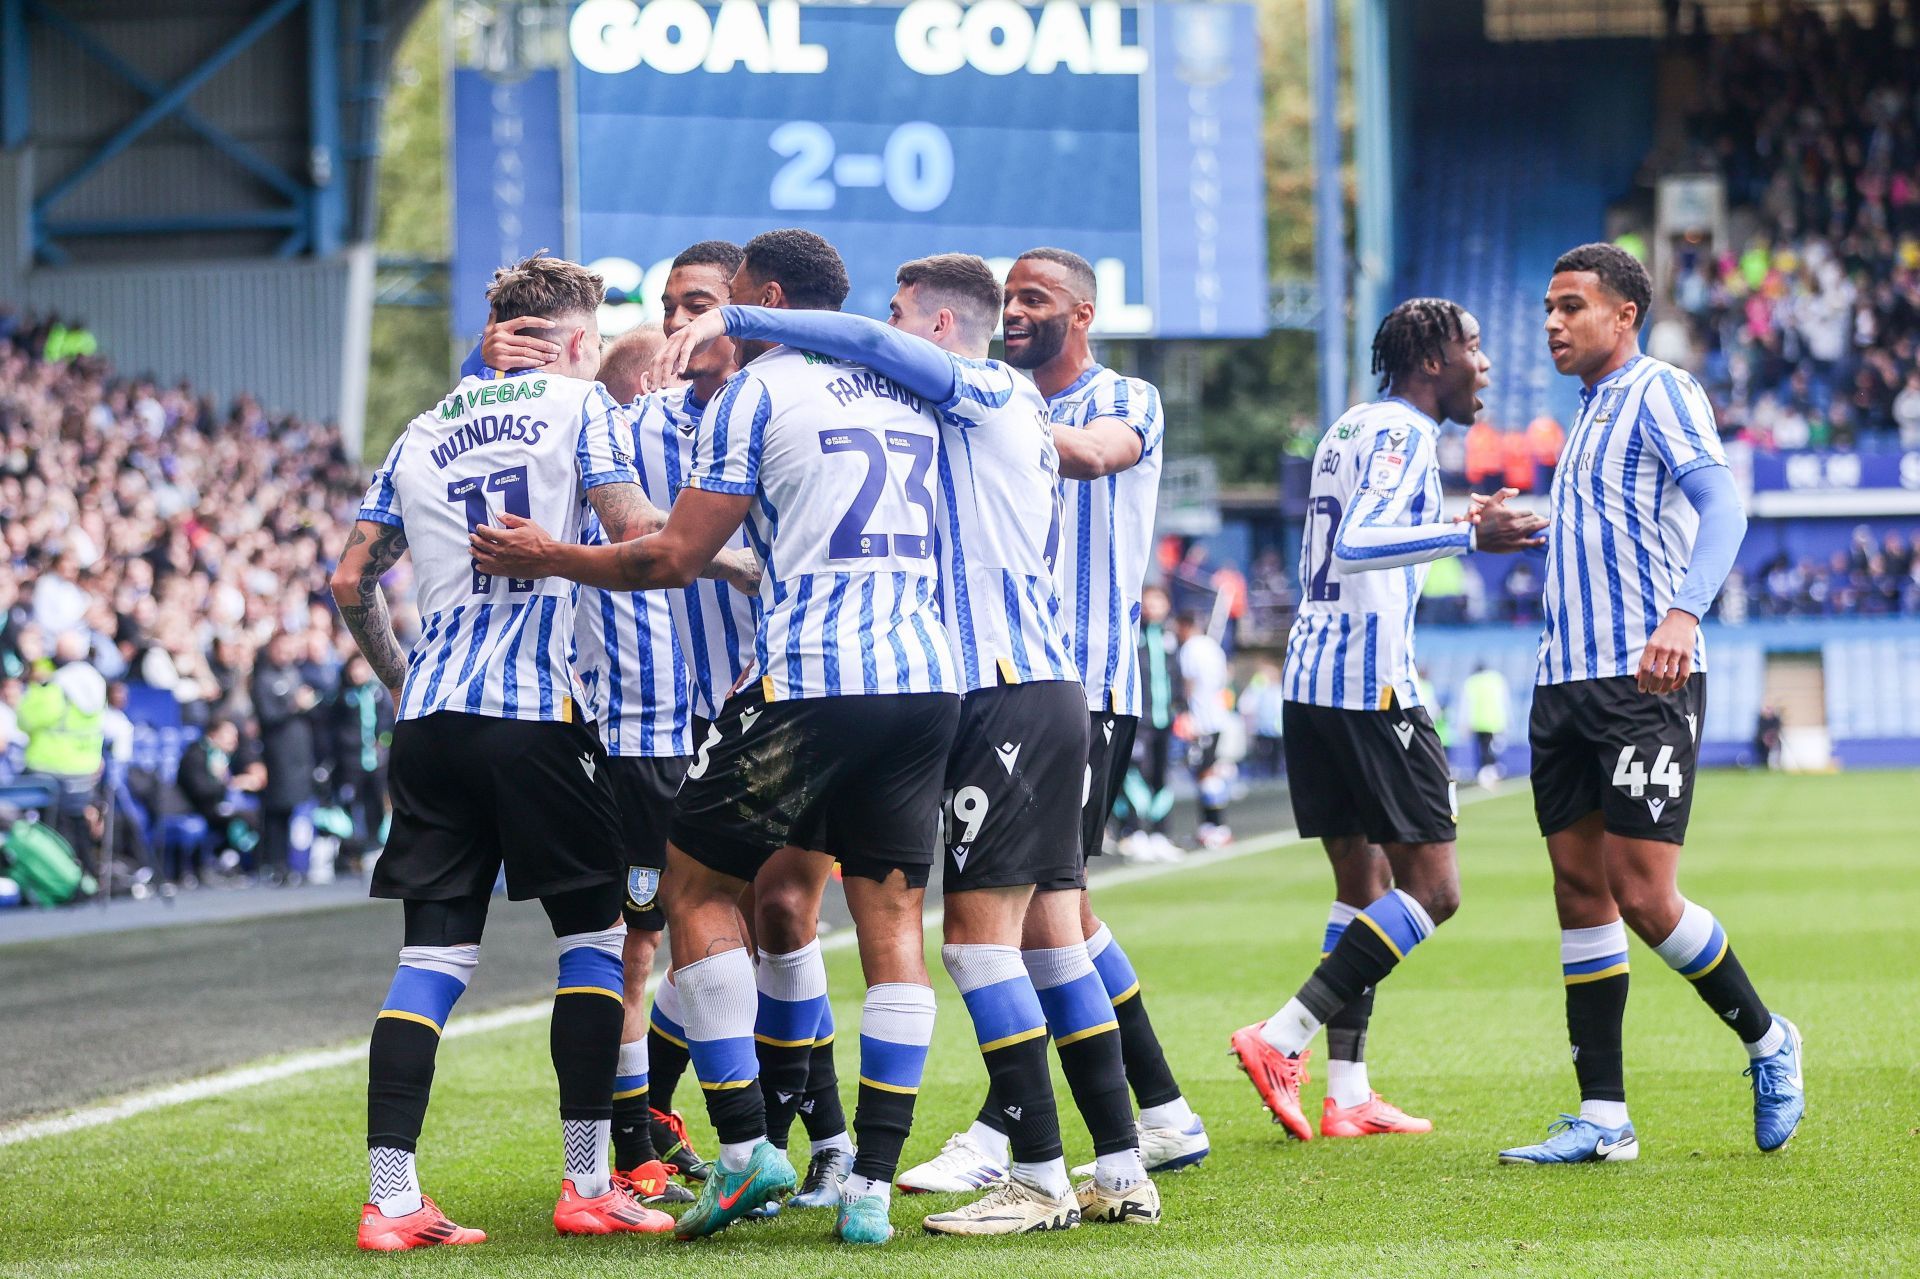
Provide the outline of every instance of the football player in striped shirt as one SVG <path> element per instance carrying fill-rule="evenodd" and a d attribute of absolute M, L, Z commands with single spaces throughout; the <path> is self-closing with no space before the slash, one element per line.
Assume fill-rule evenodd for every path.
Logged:
<path fill-rule="evenodd" d="M 784 1151 L 797 1108 L 813 1143 L 809 1167 L 787 1208 L 834 1207 L 853 1160 L 834 1069 L 832 1013 L 825 996 L 826 974 L 816 937 L 820 904 L 832 862 L 793 848 L 776 853 L 756 879 L 757 890 L 743 906 L 753 919 L 761 1002 L 755 1044 L 768 1106 L 769 1141 Z M 658 1155 L 693 1181 L 705 1180 L 707 1165 L 692 1149 L 670 1102 L 688 1057 L 683 1019 L 671 978 L 661 984 L 649 1017 L 644 993 L 663 924 L 656 901 L 671 805 L 679 784 L 646 785 L 644 775 L 634 803 L 623 802 L 623 821 L 642 826 L 629 840 L 643 858 L 629 861 L 629 916 L 641 909 L 651 929 L 630 927 L 627 950 L 627 1024 L 614 1127 L 617 1167 L 631 1169 Z M 725 303 L 744 252 L 729 241 L 702 241 L 683 250 L 672 263 L 662 293 L 663 328 L 633 331 L 614 341 L 602 362 L 601 381 L 635 418 L 640 480 L 650 499 L 667 508 L 687 484 L 700 416 L 738 366 L 734 345 L 723 339 L 703 348 L 657 390 L 645 391 L 650 356 L 671 336 Z M 645 600 L 670 615 L 678 652 L 665 652 L 655 626 L 653 662 L 636 653 L 622 668 L 632 702 L 666 693 L 646 676 L 678 663 L 681 697 L 657 717 L 691 718 L 690 741 L 708 742 L 713 719 L 751 660 L 755 592 L 705 577 L 681 591 L 605 594 L 605 598 Z M 490 328 L 485 347 L 488 363 L 503 369 L 543 363 L 558 350 L 524 331 L 542 322 L 528 319 Z M 748 551 L 744 527 L 729 542 L 730 551 Z M 629 1179 L 651 1185 L 654 1170 Z M 583 634 L 583 654 L 600 650 Z"/>
<path fill-rule="evenodd" d="M 1639 352 L 1638 335 L 1653 297 L 1649 276 L 1634 256 L 1613 245 L 1589 243 L 1558 259 L 1545 298 L 1545 336 L 1557 370 L 1582 382 L 1581 409 L 1554 475 L 1539 668 L 1530 724 L 1534 805 L 1554 873 L 1569 1030 L 1582 1100 L 1578 1115 L 1564 1116 L 1541 1143 L 1500 1152 L 1508 1164 L 1633 1160 L 1639 1145 L 1626 1108 L 1621 1044 L 1628 980 L 1627 927 L 1683 976 L 1746 1046 L 1753 1091 L 1754 1140 L 1762 1151 L 1778 1150 L 1794 1133 L 1805 1109 L 1801 1038 L 1793 1023 L 1768 1011 L 1712 912 L 1680 895 L 1676 876 L 1691 807 L 1705 695 L 1705 650 L 1698 628 L 1736 557 L 1747 524 L 1705 393 L 1688 373 Z"/>
<path fill-rule="evenodd" d="M 440 1033 L 475 970 L 492 887 L 503 866 L 510 897 L 540 899 L 557 936 L 558 976 L 551 1036 L 566 1164 L 553 1222 L 563 1235 L 669 1230 L 672 1218 L 644 1207 L 608 1165 L 609 1128 L 622 1013 L 619 834 L 604 748 L 581 709 L 583 691 L 570 665 L 575 589 L 563 581 L 486 573 L 469 556 L 469 531 L 505 511 L 547 521 L 573 537 L 588 506 L 614 538 L 631 535 L 645 508 L 616 406 L 597 383 L 602 278 L 573 263 L 537 256 L 497 273 L 488 295 L 494 320 L 533 313 L 554 320 L 561 357 L 538 375 L 498 382 L 465 377 L 439 405 L 410 422 L 375 475 L 331 583 L 345 623 L 399 707 L 390 768 L 394 809 L 390 839 L 374 873 L 371 892 L 404 901 L 405 945 L 370 1045 L 368 1103 L 370 1193 L 360 1218 L 359 1245 L 374 1251 L 481 1242 L 485 1234 L 455 1225 L 420 1191 L 414 1152 L 427 1106 Z M 410 653 L 401 652 L 379 579 L 410 548 L 423 632 Z"/>
<path fill-rule="evenodd" d="M 1489 368 L 1474 317 L 1446 299 L 1418 298 L 1401 303 L 1384 318 L 1374 338 L 1372 364 L 1384 397 L 1351 408 L 1327 430 L 1316 450 L 1299 572 L 1304 594 L 1285 654 L 1282 738 L 1298 831 L 1323 842 L 1336 882 L 1320 965 L 1274 1016 L 1234 1033 L 1230 1047 L 1278 1123 L 1300 1141 L 1314 1136 L 1300 1099 L 1313 1034 L 1326 1025 L 1330 1065 L 1319 1135 L 1333 1137 L 1430 1132 L 1430 1121 L 1406 1115 L 1370 1088 L 1363 1052 L 1376 985 L 1458 906 L 1454 789 L 1445 752 L 1419 690 L 1413 655 L 1414 612 L 1429 562 L 1475 549 L 1507 552 L 1538 545 L 1544 518 L 1506 507 L 1507 489 L 1483 507 L 1481 523 L 1443 522 L 1436 445 L 1443 422 L 1472 423 Z"/>
<path fill-rule="evenodd" d="M 741 907 L 754 926 L 761 1007 L 756 1046 L 768 1108 L 770 1142 L 784 1151 L 797 1109 L 812 1140 L 812 1156 L 798 1192 L 783 1202 L 787 1208 L 834 1207 L 854 1157 L 837 1088 L 832 1011 L 823 994 L 827 978 L 817 942 L 817 919 L 832 864 L 792 848 L 771 857 Z M 674 259 L 662 292 L 662 330 L 633 330 L 608 346 L 601 382 L 667 444 L 661 466 L 641 474 L 650 496 L 666 507 L 685 485 L 700 415 L 739 365 L 731 342 L 721 340 L 703 348 L 677 378 L 645 384 L 646 360 L 626 360 L 626 352 L 652 351 L 699 315 L 724 305 L 743 253 L 738 245 L 712 239 L 691 245 Z M 627 950 L 628 1025 L 616 1095 L 615 1160 L 623 1169 L 653 1150 L 692 1183 L 705 1180 L 709 1167 L 693 1147 L 671 1100 L 689 1060 L 679 999 L 670 974 L 661 982 L 649 1016 L 644 993 L 660 934 L 630 929 Z M 755 595 L 705 577 L 681 591 L 637 594 L 666 603 L 685 659 L 693 742 L 706 742 L 719 708 L 751 662 Z M 547 322 L 530 317 L 489 326 L 485 341 L 468 359 L 474 368 L 519 369 L 541 366 L 559 351 L 534 333 Z M 749 550 L 744 526 L 729 543 L 730 550 Z M 629 1119 L 650 1113 L 652 1122 L 645 1137 Z M 783 1205 L 775 1202 L 754 1215 L 775 1216 Z M 638 679 L 642 663 L 627 662 L 629 676 Z M 664 860 L 664 826 L 657 845 Z"/>
<path fill-rule="evenodd" d="M 1029 371 L 1048 403 L 1061 470 L 1062 526 L 1055 571 L 1072 652 L 1090 711 L 1088 763 L 1084 773 L 1080 866 L 1073 885 L 1062 889 L 1080 915 L 1089 955 L 1114 1006 L 1127 1079 L 1140 1106 L 1139 1145 L 1148 1172 L 1171 1171 L 1199 1163 L 1210 1150 L 1204 1126 L 1190 1108 L 1165 1061 L 1130 960 L 1087 900 L 1084 861 L 1102 851 L 1105 829 L 1128 771 L 1141 706 L 1138 654 L 1140 602 L 1153 534 L 1164 429 L 1157 390 L 1146 381 L 1121 375 L 1093 360 L 1088 337 L 1098 300 L 1092 267 L 1082 256 L 1060 248 L 1035 248 L 1016 260 L 1005 283 L 1002 320 L 1006 362 Z M 977 1118 L 984 1128 L 998 1124 L 991 1096 Z"/>
<path fill-rule="evenodd" d="M 647 982 L 666 922 L 659 896 L 673 802 L 691 760 L 687 662 L 675 626 L 668 592 L 599 591 L 583 587 L 575 610 L 578 664 L 588 705 L 609 755 L 609 774 L 620 815 L 625 871 L 623 970 L 625 1014 L 614 1097 L 613 1164 L 647 1203 L 688 1202 L 694 1196 L 672 1182 L 654 1147 L 648 1080 Z M 626 410 L 620 428 L 647 500 L 660 512 L 643 523 L 643 532 L 657 528 L 671 499 L 665 483 L 669 449 L 650 401 L 638 397 L 640 377 L 663 338 L 657 331 L 637 330 L 607 345 L 598 379 Z M 585 519 L 582 541 L 597 545 L 608 541 L 596 518 Z"/>
<path fill-rule="evenodd" d="M 995 1113 L 1005 1128 L 984 1135 L 998 1146 L 990 1168 L 948 1178 L 937 1160 L 900 1176 L 903 1190 L 966 1191 L 1001 1182 L 980 1200 L 924 1221 L 930 1232 L 976 1236 L 1065 1229 L 1081 1220 L 1150 1221 L 1159 1217 L 1158 1194 L 1141 1166 L 1112 1009 L 1084 947 L 1077 900 L 1060 891 L 1037 895 L 1034 887 L 1078 889 L 1079 791 L 1086 754 L 1084 700 L 1058 614 L 1051 567 L 1058 534 L 1057 463 L 1046 405 L 1030 381 L 986 355 L 999 318 L 1000 285 L 983 259 L 947 253 L 901 266 L 888 325 L 835 313 L 733 307 L 681 334 L 679 346 L 722 332 L 753 340 L 773 340 L 870 366 L 939 406 L 943 429 L 939 473 L 946 514 L 940 537 L 943 613 L 966 687 L 958 736 L 947 764 L 944 962 L 967 1003 L 989 1073 Z M 1064 1164 L 1044 1041 L 1052 1031 L 1064 1070 L 1094 1137 L 1099 1173 L 1074 1193 Z M 1054 909 L 1029 910 L 1036 898 Z"/>
<path fill-rule="evenodd" d="M 958 678 L 940 617 L 935 549 L 937 505 L 930 487 L 939 427 L 921 398 L 871 370 L 790 348 L 743 346 L 748 360 L 707 411 L 696 440 L 693 473 L 661 533 L 607 548 L 558 544 L 527 520 L 477 530 L 472 544 L 483 565 L 519 571 L 537 563 L 606 590 L 684 586 L 745 519 L 765 567 L 756 640 L 757 680 L 728 700 L 682 791 L 669 848 L 671 940 L 692 1055 L 722 1145 L 718 1164 L 676 1229 L 684 1238 L 713 1234 L 796 1184 L 791 1164 L 770 1143 L 755 1057 L 755 977 L 736 901 L 766 861 L 783 847 L 818 848 L 841 863 L 869 986 L 862 1022 L 857 1155 L 834 1226 L 840 1240 L 876 1244 L 890 1239 L 889 1192 L 924 1067 L 935 1007 L 922 953 L 921 908 L 935 850 L 942 774 L 959 713 Z M 789 229 L 755 237 L 731 285 L 733 298 L 752 304 L 837 310 L 850 287 L 839 255 L 818 235 Z"/>

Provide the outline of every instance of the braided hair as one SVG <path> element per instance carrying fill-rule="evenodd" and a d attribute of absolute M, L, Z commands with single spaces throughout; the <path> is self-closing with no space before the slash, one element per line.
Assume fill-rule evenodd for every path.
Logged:
<path fill-rule="evenodd" d="M 1445 362 L 1445 343 L 1464 339 L 1463 309 L 1453 301 L 1437 298 L 1414 298 L 1400 303 L 1381 322 L 1373 341 L 1371 372 L 1380 377 L 1379 389 L 1384 390 L 1416 371 L 1429 359 Z"/>

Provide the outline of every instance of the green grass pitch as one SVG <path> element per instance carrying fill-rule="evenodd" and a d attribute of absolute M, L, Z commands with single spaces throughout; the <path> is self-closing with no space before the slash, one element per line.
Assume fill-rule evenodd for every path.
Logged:
<path fill-rule="evenodd" d="M 1627 1040 L 1628 1090 L 1644 1153 L 1636 1164 L 1551 1169 L 1497 1167 L 1497 1148 L 1536 1137 L 1573 1100 L 1547 867 L 1524 794 L 1472 806 L 1462 823 L 1463 910 L 1381 990 L 1371 1043 L 1375 1086 L 1438 1125 L 1432 1136 L 1288 1143 L 1224 1052 L 1229 1031 L 1274 1009 L 1315 961 L 1330 887 L 1321 853 L 1307 844 L 1110 889 L 1100 903 L 1142 972 L 1150 1008 L 1188 1095 L 1210 1126 L 1214 1155 L 1201 1169 L 1163 1179 L 1167 1220 L 1159 1228 L 1101 1227 L 1003 1242 L 927 1238 L 917 1219 L 952 1200 L 895 1196 L 893 1245 L 858 1251 L 835 1245 L 820 1213 L 736 1227 L 715 1241 L 555 1239 L 548 1220 L 560 1153 L 543 1024 L 449 1041 L 423 1143 L 422 1180 L 458 1220 L 490 1231 L 482 1247 L 372 1258 L 352 1249 L 356 1211 L 364 1192 L 362 1069 L 343 1067 L 78 1133 L 0 1149 L 0 1275 L 517 1275 L 910 1276 L 1280 1276 L 1896 1274 L 1920 1272 L 1920 996 L 1920 864 L 1910 816 L 1916 773 L 1809 777 L 1709 775 L 1701 785 L 1682 888 L 1719 914 L 1762 993 L 1806 1032 L 1810 1111 L 1799 1136 L 1778 1156 L 1753 1149 L 1743 1051 L 1683 982 L 1636 942 Z M 960 1002 L 940 974 L 941 1019 L 907 1159 L 924 1158 L 971 1115 L 984 1080 Z M 839 1025 L 855 1027 L 860 983 L 850 951 L 830 956 Z M 1070 1159 L 1089 1149 L 1061 1088 Z M 842 1079 L 855 1075 L 849 1033 Z"/>

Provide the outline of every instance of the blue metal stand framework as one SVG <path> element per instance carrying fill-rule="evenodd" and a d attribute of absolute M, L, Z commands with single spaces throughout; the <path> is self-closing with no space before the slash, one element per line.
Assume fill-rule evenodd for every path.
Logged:
<path fill-rule="evenodd" d="M 65 39 L 148 102 L 77 167 L 36 198 L 31 217 L 34 252 L 41 261 L 57 264 L 69 260 L 60 240 L 92 236 L 159 235 L 227 231 L 284 230 L 275 254 L 283 258 L 306 252 L 325 257 L 339 250 L 347 225 L 347 196 L 341 153 L 340 17 L 337 0 L 270 0 L 239 30 L 171 84 L 161 84 L 134 67 L 45 0 L 0 0 L 0 141 L 11 148 L 28 141 L 30 111 L 27 51 L 30 22 Z M 62 200 L 163 120 L 173 120 L 261 183 L 273 197 L 260 207 L 187 216 L 151 218 L 61 219 L 55 211 Z M 213 76 L 302 9 L 306 10 L 308 173 L 297 176 L 267 161 L 249 146 L 195 112 L 187 103 Z"/>
<path fill-rule="evenodd" d="M 1338 32 L 1335 0 L 1310 0 L 1309 31 L 1313 101 L 1313 144 L 1315 195 L 1315 274 L 1321 309 L 1318 337 L 1322 423 L 1332 423 L 1348 406 L 1347 262 L 1344 229 L 1344 201 L 1340 165 L 1342 148 L 1338 104 Z"/>
<path fill-rule="evenodd" d="M 27 78 L 29 69 L 25 6 L 25 0 L 0 0 L 0 147 L 13 148 L 22 145 L 26 139 L 30 116 L 30 98 Z"/>

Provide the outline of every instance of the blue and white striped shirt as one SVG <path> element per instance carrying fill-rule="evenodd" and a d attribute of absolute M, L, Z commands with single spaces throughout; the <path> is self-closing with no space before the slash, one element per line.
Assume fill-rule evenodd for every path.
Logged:
<path fill-rule="evenodd" d="M 942 611 L 967 690 L 1037 680 L 1080 680 L 1069 649 L 1053 572 L 1061 529 L 1057 461 L 1047 404 L 1033 383 L 1004 364 L 949 355 L 956 390 L 937 410 L 943 423 L 939 478 L 946 518 L 940 537 Z"/>
<path fill-rule="evenodd" d="M 1700 518 L 1680 489 L 1679 478 L 1700 467 L 1727 464 L 1706 393 L 1686 371 L 1639 354 L 1620 369 L 1582 392 L 1582 408 L 1566 441 L 1552 484 L 1544 600 L 1545 626 L 1540 647 L 1537 684 L 1635 675 L 1647 640 L 1666 615 L 1685 576 Z M 1694 670 L 1706 670 L 1704 637 L 1695 640 Z"/>
<path fill-rule="evenodd" d="M 718 580 L 702 578 L 680 591 L 668 594 L 673 622 L 688 664 L 687 675 L 691 713 L 712 722 L 735 684 L 753 661 L 758 599 Z M 666 480 L 664 498 L 655 497 L 656 504 L 667 508 L 686 486 L 692 469 L 695 440 L 706 404 L 694 398 L 691 387 L 676 387 L 647 396 L 645 426 L 661 437 Z M 744 523 L 728 542 L 728 548 L 747 548 L 749 541 Z"/>
<path fill-rule="evenodd" d="M 575 587 L 564 579 L 505 579 L 477 572 L 468 551 L 469 530 L 503 510 L 530 518 L 564 541 L 580 537 L 586 491 L 607 483 L 637 483 L 619 409 L 598 384 L 546 373 L 497 381 L 465 377 L 440 404 L 409 423 L 372 479 L 358 519 L 404 528 L 413 562 L 415 595 L 424 628 L 409 657 L 398 715 L 404 721 L 447 710 L 511 719 L 572 721 L 582 692 L 573 667 Z"/>
<path fill-rule="evenodd" d="M 1316 450 L 1299 569 L 1302 599 L 1288 642 L 1282 685 L 1287 700 L 1338 709 L 1374 711 L 1422 705 L 1415 675 L 1413 636 L 1415 607 L 1430 561 L 1468 551 L 1471 534 L 1466 524 L 1441 523 L 1442 490 L 1435 452 L 1438 424 L 1403 400 L 1391 398 L 1350 408 L 1324 435 Z"/>
<path fill-rule="evenodd" d="M 939 447 L 938 424 L 921 398 L 862 366 L 779 346 L 737 372 L 706 409 L 695 443 L 688 488 L 754 498 L 746 521 L 749 537 L 764 566 L 754 658 L 768 701 L 827 696 L 961 691 L 939 609 L 935 540 L 942 519 L 933 476 Z"/>
<path fill-rule="evenodd" d="M 611 756 L 668 757 L 690 755 L 689 669 L 671 607 L 682 591 L 608 591 L 582 587 L 576 614 L 579 669 L 587 707 Z M 662 509 L 671 505 L 668 475 L 677 468 L 678 434 L 663 421 L 651 395 L 626 407 L 621 424 L 622 439 L 631 449 L 638 481 L 649 500 Z M 595 546 L 607 541 L 598 517 L 587 511 L 582 540 Z"/>
<path fill-rule="evenodd" d="M 1129 469 L 1092 481 L 1061 480 L 1063 521 L 1055 577 L 1066 612 L 1069 641 L 1091 710 L 1138 716 L 1141 712 L 1138 646 L 1140 599 L 1153 540 L 1164 429 L 1158 390 L 1150 384 L 1096 364 L 1048 401 L 1054 429 L 1083 429 L 1098 419 L 1114 418 L 1136 431 L 1142 442 L 1141 458 Z"/>

